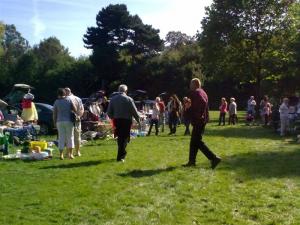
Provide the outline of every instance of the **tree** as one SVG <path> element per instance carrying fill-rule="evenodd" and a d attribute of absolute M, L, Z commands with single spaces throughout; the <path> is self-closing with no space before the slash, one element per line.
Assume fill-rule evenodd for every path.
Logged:
<path fill-rule="evenodd" d="M 153 98 L 157 96 L 157 94 L 164 92 L 175 93 L 182 97 L 188 93 L 190 80 L 196 77 L 205 80 L 203 76 L 202 71 L 201 65 L 202 55 L 201 50 L 197 43 L 193 43 L 195 44 L 182 45 L 177 48 L 170 48 L 162 52 L 161 54 L 146 61 L 145 66 L 140 69 L 139 77 L 136 75 L 130 78 L 129 83 L 131 87 L 136 88 L 142 89 L 146 90 L 149 94 L 149 96 Z"/>
<path fill-rule="evenodd" d="M 22 36 L 16 29 L 15 25 L 8 25 L 0 22 L 0 78 L 1 90 L 2 94 L 6 93 L 9 89 L 13 82 L 12 78 L 14 71 L 16 65 L 18 60 L 30 47 L 28 41 L 24 38 Z"/>
<path fill-rule="evenodd" d="M 5 28 L 4 24 L 0 21 L 0 80 L 3 80 L 4 72 L 3 58 L 4 52 L 4 34 Z"/>
<path fill-rule="evenodd" d="M 64 82 L 63 86 L 67 86 L 71 88 L 73 93 L 74 93 L 79 96 L 86 97 L 90 96 L 92 92 L 93 92 L 100 89 L 96 86 L 94 82 L 94 68 L 89 59 L 85 57 L 81 57 L 77 59 L 76 59 L 68 69 L 68 70 L 64 72 L 65 76 L 64 77 Z"/>
<path fill-rule="evenodd" d="M 300 29 L 300 1 L 299 3 L 294 5 L 291 11 L 291 15 L 294 19 L 294 25 L 290 31 L 289 41 L 289 45 L 286 47 L 289 48 L 285 51 L 290 52 L 292 52 L 292 56 L 293 60 L 288 61 L 291 63 L 288 66 L 289 70 L 290 68 L 289 74 L 293 77 L 295 82 L 292 83 L 295 84 L 299 84 L 300 80 Z M 297 90 L 300 94 L 300 89 L 299 85 L 297 85 Z"/>
<path fill-rule="evenodd" d="M 39 81 L 40 83 L 41 69 L 42 69 L 41 65 L 40 60 L 36 54 L 34 53 L 32 49 L 30 49 L 24 54 L 20 57 L 19 57 L 17 62 L 13 69 L 13 71 L 10 77 L 10 83 L 24 83 L 29 84 L 35 87 L 36 86 L 40 86 Z"/>
<path fill-rule="evenodd" d="M 45 100 L 49 101 L 53 99 L 56 95 L 56 91 L 58 87 L 65 86 L 68 81 L 66 79 L 66 71 L 68 71 L 75 59 L 69 55 L 68 49 L 64 47 L 56 37 L 49 37 L 49 38 L 42 40 L 39 44 L 34 46 L 32 52 L 32 56 L 36 63 L 37 61 L 37 73 L 34 75 L 35 77 L 33 85 L 37 87 L 48 87 L 46 88 L 37 88 L 36 91 L 37 95 L 41 96 Z"/>
<path fill-rule="evenodd" d="M 186 34 L 179 31 L 171 31 L 169 32 L 168 32 L 165 38 L 165 42 L 166 46 L 170 47 L 171 48 L 175 48 L 180 46 L 181 45 L 191 44 L 191 43 L 195 42 L 194 38 L 189 36 Z"/>
<path fill-rule="evenodd" d="M 295 1 L 291 0 L 287 1 L 277 0 L 260 1 L 254 0 L 241 0 L 235 1 L 215 0 L 211 7 L 206 9 L 207 16 L 202 20 L 203 31 L 199 36 L 200 45 L 203 49 L 203 66 L 205 74 L 219 79 L 230 77 L 234 77 L 242 82 L 253 82 L 256 87 L 256 96 L 260 97 L 262 81 L 270 78 L 282 73 L 285 62 L 283 61 L 290 52 L 284 52 L 280 46 L 286 46 L 286 39 L 287 31 L 291 28 L 293 21 L 289 14 L 289 10 Z M 281 68 L 273 68 L 280 64 Z"/>
<path fill-rule="evenodd" d="M 75 59 L 69 55 L 68 49 L 63 46 L 57 38 L 51 37 L 43 40 L 32 48 L 26 46 L 27 41 L 22 40 L 21 34 L 14 30 L 14 26 L 8 26 L 11 31 L 6 31 L 6 25 L 0 22 L 0 49 L 3 49 L 3 55 L 0 55 L 0 95 L 6 95 L 14 83 L 26 83 L 35 87 L 34 93 L 37 101 L 43 101 L 52 103 L 56 97 L 56 91 L 58 87 L 63 87 L 68 86 L 72 88 L 75 93 L 81 96 L 87 96 L 96 89 L 93 78 L 94 72 L 94 68 L 88 58 L 83 58 Z"/>
<path fill-rule="evenodd" d="M 4 52 L 4 45 L 3 47 L 4 43 L 4 34 L 5 28 L 4 24 L 0 21 L 0 56 L 1 58 Z"/>
<path fill-rule="evenodd" d="M 38 57 L 42 66 L 44 71 L 46 71 L 51 68 L 53 68 L 59 65 L 60 64 L 68 63 L 73 61 L 73 59 L 70 55 L 68 49 L 64 47 L 56 37 L 49 37 L 49 38 L 42 40 L 39 44 L 34 46 L 33 49 L 34 54 Z"/>
<path fill-rule="evenodd" d="M 102 83 L 102 87 L 111 85 L 116 80 L 120 82 L 126 77 L 129 76 L 128 71 L 133 71 L 128 68 L 137 63 L 142 59 L 150 57 L 158 53 L 162 48 L 162 42 L 159 37 L 159 30 L 152 28 L 152 26 L 143 24 L 142 20 L 136 15 L 132 16 L 127 10 L 126 4 L 118 4 L 116 5 L 110 5 L 100 11 L 99 12 L 96 18 L 96 27 L 90 27 L 88 28 L 83 40 L 86 47 L 93 50 L 92 56 L 90 57 L 92 64 L 96 67 L 97 78 L 94 82 Z"/>
<path fill-rule="evenodd" d="M 2 43 L 4 50 L 5 56 L 7 59 L 8 60 L 10 59 L 15 60 L 20 56 L 23 54 L 30 48 L 29 43 L 26 39 L 22 37 L 22 36 L 16 29 L 15 25 L 6 25 L 8 24 L 5 25 L 3 43 Z"/>

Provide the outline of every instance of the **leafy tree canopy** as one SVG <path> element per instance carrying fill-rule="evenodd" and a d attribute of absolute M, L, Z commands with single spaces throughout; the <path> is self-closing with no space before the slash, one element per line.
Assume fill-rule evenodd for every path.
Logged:
<path fill-rule="evenodd" d="M 181 46 L 179 45 L 184 45 L 193 43 L 196 40 L 193 37 L 189 36 L 186 34 L 179 31 L 171 31 L 169 32 L 168 32 L 165 38 L 165 44 L 167 47 L 174 48 Z"/>
<path fill-rule="evenodd" d="M 291 0 L 287 1 L 277 0 L 258 1 L 254 0 L 215 0 L 210 8 L 205 9 L 207 16 L 202 20 L 203 31 L 198 37 L 203 50 L 204 73 L 218 79 L 233 76 L 242 81 L 251 81 L 257 85 L 256 94 L 260 95 L 261 82 L 266 79 L 282 72 L 284 67 L 284 60 L 289 53 L 284 47 L 287 45 L 286 40 L 287 33 L 292 27 L 293 21 L 289 13 L 291 7 L 296 1 Z M 275 67 L 270 65 L 276 65 Z"/>
<path fill-rule="evenodd" d="M 102 82 L 102 86 L 113 81 L 122 79 L 122 75 L 128 70 L 128 65 L 131 65 L 143 58 L 152 56 L 158 53 L 163 48 L 163 43 L 159 36 L 159 30 L 155 29 L 150 25 L 143 24 L 142 20 L 136 15 L 130 15 L 125 4 L 118 4 L 116 5 L 110 5 L 100 11 L 99 12 L 96 18 L 96 27 L 90 27 L 88 28 L 83 40 L 86 47 L 93 50 L 91 58 L 91 62 L 95 65 L 98 76 L 97 82 Z"/>
<path fill-rule="evenodd" d="M 4 43 L 4 32 L 5 28 L 4 24 L 0 21 L 0 58 L 3 54 L 4 50 L 4 45 L 3 47 Z"/>
<path fill-rule="evenodd" d="M 56 37 L 50 37 L 46 39 L 45 39 L 38 44 L 33 47 L 33 51 L 39 60 L 42 67 L 44 67 L 44 71 L 59 65 L 68 63 L 73 61 L 73 59 L 70 55 L 68 49 L 64 47 Z"/>
<path fill-rule="evenodd" d="M 4 27 L 4 34 L 2 42 L 2 45 L 6 54 L 10 55 L 11 57 L 16 58 L 23 54 L 24 52 L 30 48 L 29 43 L 26 39 L 22 37 L 22 36 L 16 29 L 15 25 L 9 25 L 5 24 Z"/>
<path fill-rule="evenodd" d="M 125 48 L 131 48 L 133 51 L 133 53 L 139 52 L 146 53 L 154 53 L 160 50 L 162 46 L 162 42 L 159 37 L 159 30 L 152 28 L 152 26 L 143 24 L 142 20 L 136 15 L 132 16 L 128 11 L 126 5 L 122 4 L 115 5 L 110 5 L 102 9 L 98 14 L 96 18 L 96 23 L 97 27 L 89 27 L 83 39 L 86 47 L 94 50 L 95 51 L 98 46 L 108 46 L 118 51 Z"/>

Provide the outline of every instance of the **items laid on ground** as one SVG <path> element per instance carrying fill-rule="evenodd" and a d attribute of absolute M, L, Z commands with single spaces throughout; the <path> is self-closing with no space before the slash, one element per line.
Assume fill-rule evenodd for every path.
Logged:
<path fill-rule="evenodd" d="M 53 148 L 48 144 L 53 145 L 55 141 L 49 143 L 38 139 L 38 135 L 40 130 L 40 126 L 32 123 L 25 123 L 18 115 L 14 121 L 6 120 L 0 122 L 0 152 L 2 152 L 2 158 L 5 159 L 37 160 L 42 160 L 52 158 L 52 154 Z M 114 135 L 114 127 L 112 122 L 99 106 L 101 102 L 97 102 L 93 101 L 86 105 L 85 106 L 85 112 L 81 120 L 82 134 L 82 144 L 83 144 L 90 140 L 101 139 L 107 140 L 117 138 Z M 132 138 L 146 136 L 149 128 L 149 120 L 151 116 L 151 109 L 146 109 L 146 108 L 140 111 L 141 125 L 140 127 L 135 120 L 133 121 L 132 128 L 130 133 Z M 10 154 L 9 148 L 11 143 L 15 146 L 20 146 L 20 148 L 16 150 L 14 154 Z"/>
<path fill-rule="evenodd" d="M 85 106 L 84 104 L 85 111 L 81 119 L 82 137 L 83 140 L 108 139 L 114 138 L 114 127 L 113 122 L 109 119 L 102 106 L 103 100 L 103 96 L 98 98 L 93 95 L 87 100 Z M 131 137 L 146 136 L 149 128 L 149 119 L 151 115 L 152 110 L 148 106 L 147 108 L 143 108 L 140 112 L 141 123 L 141 127 L 138 127 L 137 121 L 133 120 L 131 132 Z"/>
<path fill-rule="evenodd" d="M 17 146 L 21 145 L 25 142 L 28 141 L 37 140 L 40 126 L 36 125 L 15 126 L 2 126 L 4 125 L 0 126 L 0 152 L 3 152 L 3 155 L 8 155 L 9 153 L 9 143 L 13 144 Z"/>
<path fill-rule="evenodd" d="M 49 147 L 48 146 L 48 145 L 52 145 L 52 142 L 40 141 L 25 141 L 23 144 L 22 149 L 18 149 L 15 154 L 8 154 L 3 156 L 2 158 L 5 159 L 12 159 L 31 160 L 43 160 L 52 158 L 52 153 L 54 149 Z"/>

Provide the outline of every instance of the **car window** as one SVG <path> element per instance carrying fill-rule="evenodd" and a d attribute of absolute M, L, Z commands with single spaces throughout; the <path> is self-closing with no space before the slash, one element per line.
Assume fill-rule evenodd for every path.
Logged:
<path fill-rule="evenodd" d="M 40 107 L 36 106 L 37 113 L 39 113 L 43 111 Z"/>
<path fill-rule="evenodd" d="M 3 113 L 5 112 L 7 114 L 16 115 L 20 115 L 21 113 L 21 111 L 17 109 L 17 108 L 12 106 L 8 106 L 8 108 L 7 106 Z"/>
<path fill-rule="evenodd" d="M 14 109 L 10 109 L 9 112 L 9 114 L 14 115 L 18 115 L 19 114 L 18 110 Z"/>

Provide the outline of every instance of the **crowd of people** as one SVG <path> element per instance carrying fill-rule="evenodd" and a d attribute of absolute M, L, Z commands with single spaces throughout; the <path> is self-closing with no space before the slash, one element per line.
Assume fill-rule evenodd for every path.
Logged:
<path fill-rule="evenodd" d="M 189 127 L 191 123 L 193 128 L 191 134 L 189 155 L 189 159 L 187 163 L 182 166 L 189 167 L 196 165 L 196 158 L 198 150 L 199 150 L 210 160 L 212 169 L 215 169 L 217 165 L 221 162 L 221 158 L 211 151 L 205 143 L 203 142 L 202 137 L 207 122 L 209 117 L 208 112 L 208 97 L 204 90 L 202 89 L 200 80 L 195 78 L 191 80 L 190 87 L 191 91 L 190 96 L 184 98 L 184 104 L 181 103 L 176 95 L 171 96 L 166 107 L 161 99 L 157 97 L 154 104 L 148 135 L 150 135 L 153 125 L 155 125 L 155 133 L 157 136 L 159 132 L 158 127 L 159 121 L 164 121 L 165 117 L 165 109 L 168 113 L 169 135 L 173 135 L 176 134 L 176 128 L 183 114 L 184 123 L 186 127 L 185 134 L 190 134 Z M 125 161 L 126 153 L 126 147 L 130 140 L 130 130 L 132 123 L 132 118 L 135 118 L 140 127 L 140 116 L 133 99 L 127 96 L 127 85 L 120 85 L 118 91 L 120 93 L 111 98 L 107 111 L 108 115 L 114 122 L 116 130 L 115 132 L 117 137 L 118 148 L 117 161 Z"/>
<path fill-rule="evenodd" d="M 293 125 L 296 120 L 300 120 L 300 98 L 297 104 L 289 104 L 289 98 L 285 97 L 283 98 L 278 106 L 274 106 L 270 101 L 268 96 L 266 94 L 260 102 L 259 105 L 257 104 L 254 96 L 250 96 L 247 102 L 246 111 L 246 116 L 245 120 L 247 125 L 257 125 L 261 124 L 264 126 L 268 126 L 273 125 L 274 129 L 279 132 L 281 136 L 285 136 L 294 129 Z M 237 111 L 237 106 L 235 98 L 231 97 L 230 100 L 230 104 L 227 103 L 226 98 L 222 97 L 220 102 L 219 111 L 219 121 L 218 125 L 225 125 L 226 115 L 228 113 L 228 125 L 234 125 L 238 122 Z"/>
<path fill-rule="evenodd" d="M 149 119 L 149 128 L 146 135 L 150 136 L 154 125 L 156 135 L 164 132 L 166 120 L 169 127 L 169 131 L 168 135 L 175 135 L 179 124 L 185 125 L 184 135 L 191 135 L 190 143 L 189 160 L 184 166 L 195 166 L 197 153 L 199 149 L 211 162 L 211 167 L 214 169 L 222 159 L 213 153 L 202 140 L 202 136 L 204 132 L 205 126 L 209 119 L 208 112 L 208 99 L 206 93 L 201 87 L 201 83 L 199 79 L 192 79 L 190 85 L 190 95 L 183 97 L 182 103 L 175 94 L 171 95 L 167 103 L 161 98 L 157 96 L 152 107 L 151 115 Z M 58 130 L 58 146 L 60 153 L 60 159 L 64 158 L 63 149 L 67 147 L 67 154 L 70 159 L 74 159 L 73 149 L 75 148 L 75 155 L 80 156 L 80 119 L 84 111 L 81 99 L 73 95 L 69 88 L 60 88 L 58 91 L 58 98 L 54 104 L 54 114 L 53 118 Z M 132 126 L 132 119 L 134 118 L 139 126 L 141 126 L 140 112 L 138 111 L 133 99 L 127 95 L 127 85 L 120 85 L 116 94 L 108 101 L 106 97 L 101 102 L 103 108 L 113 123 L 115 129 L 114 134 L 117 139 L 118 147 L 117 161 L 124 161 L 127 153 L 126 150 L 127 145 L 130 141 L 130 133 Z M 246 121 L 248 125 L 254 124 L 259 114 L 261 124 L 267 126 L 274 121 L 274 116 L 278 112 L 280 123 L 280 133 L 283 137 L 287 133 L 291 119 L 291 109 L 288 98 L 283 98 L 281 105 L 274 111 L 273 106 L 270 102 L 268 96 L 264 96 L 258 106 L 253 95 L 247 100 Z M 238 122 L 236 98 L 231 97 L 228 104 L 226 98 L 222 97 L 220 102 L 218 126 L 226 125 L 226 116 L 228 113 L 228 125 L 234 125 Z M 300 100 L 296 108 L 297 115 L 300 116 Z M 189 128 L 192 127 L 192 132 Z"/>
<path fill-rule="evenodd" d="M 251 124 L 254 124 L 255 120 L 256 112 L 256 108 L 258 107 L 258 112 L 260 117 L 261 125 L 268 126 L 272 124 L 276 132 L 280 132 L 281 137 L 293 132 L 294 127 L 294 123 L 297 119 L 300 120 L 300 100 L 299 98 L 298 103 L 294 104 L 289 104 L 289 98 L 284 97 L 278 105 L 274 105 L 270 102 L 269 97 L 265 95 L 258 106 L 257 106 L 254 96 L 251 96 L 247 104 L 247 116 L 246 120 Z"/>

